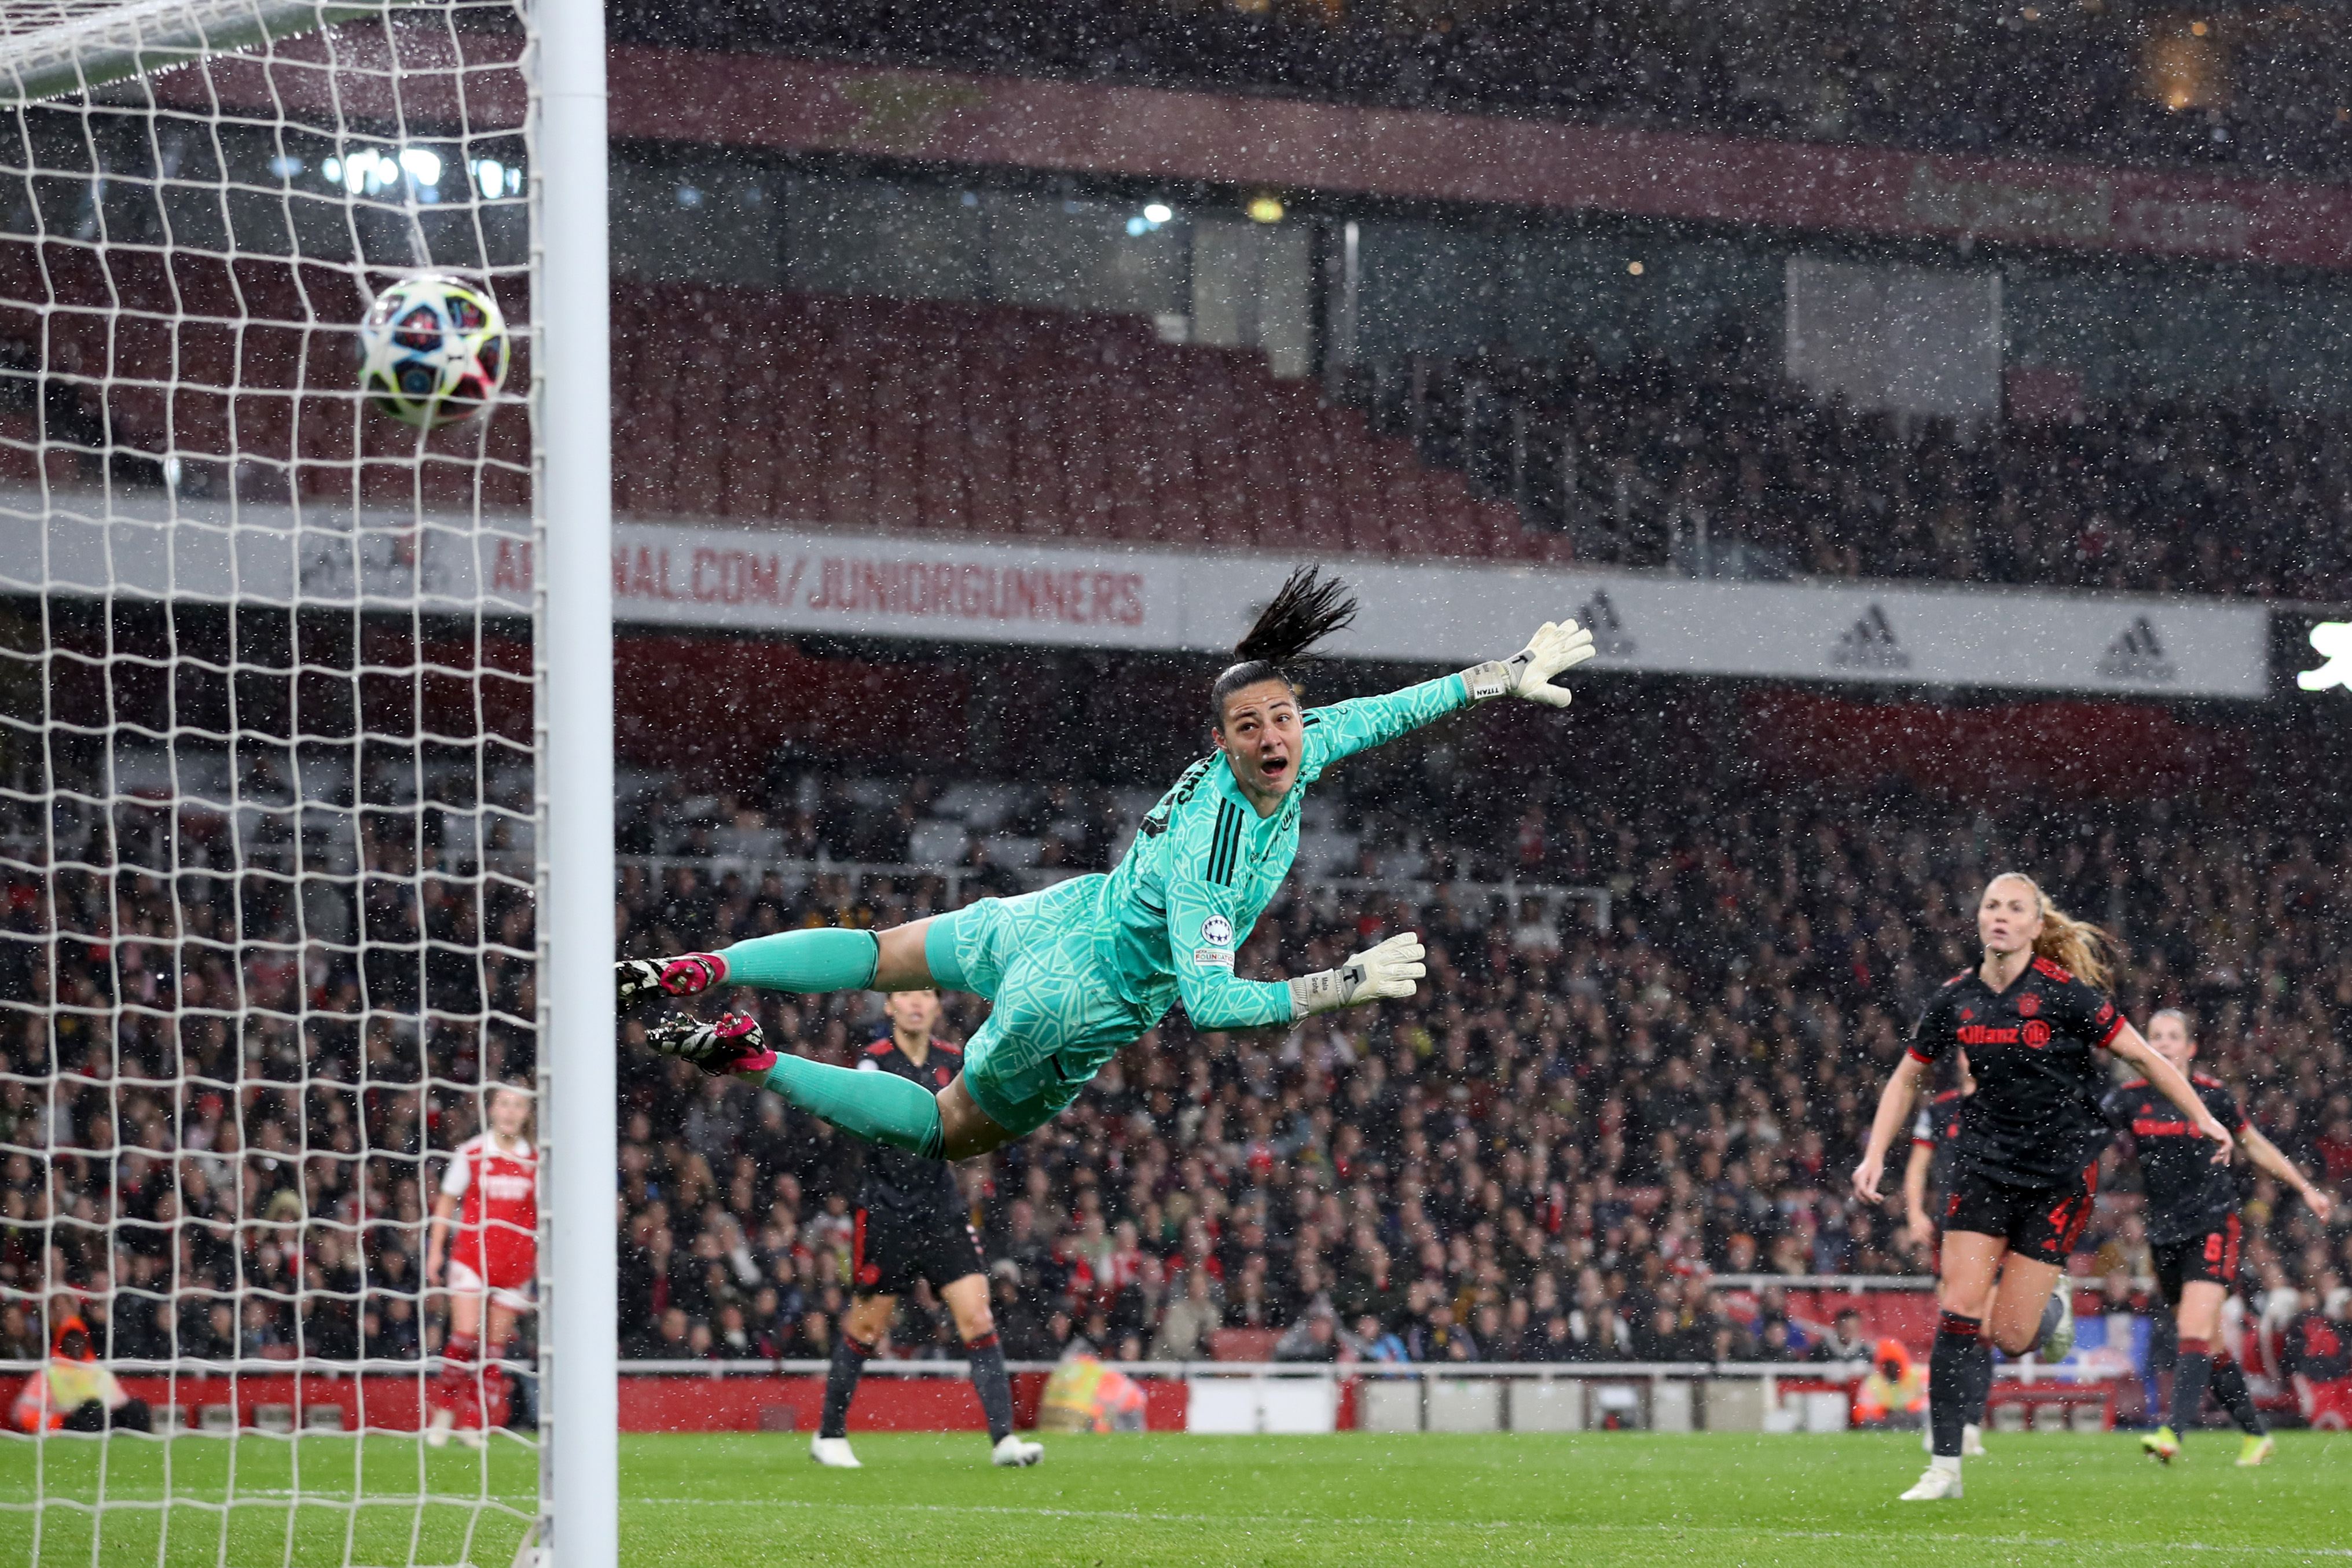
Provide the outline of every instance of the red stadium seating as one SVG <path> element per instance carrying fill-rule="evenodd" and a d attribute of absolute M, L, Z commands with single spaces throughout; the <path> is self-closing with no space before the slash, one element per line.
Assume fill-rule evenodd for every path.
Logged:
<path fill-rule="evenodd" d="M 625 515 L 714 515 L 918 533 L 1045 538 L 1114 538 L 1181 547 L 1247 547 L 1409 557 L 1485 557 L 1525 554 L 1512 507 L 1471 497 L 1459 474 L 1424 469 L 1405 443 L 1373 439 L 1358 412 L 1325 406 L 1311 383 L 1277 381 L 1257 351 L 1163 344 L 1141 319 L 970 303 L 791 296 L 701 286 L 628 284 L 616 290 L 615 395 L 624 411 L 615 501 Z M 673 464 L 671 489 L 656 476 Z"/>
<path fill-rule="evenodd" d="M 997 538 L 1097 539 L 1409 558 L 1519 556 L 1525 537 L 1509 505 L 1473 499 L 1458 474 L 1425 469 L 1406 442 L 1372 437 L 1360 412 L 1325 405 L 1313 383 L 1277 381 L 1258 351 L 1165 344 L 1143 319 L 959 302 L 805 296 L 699 284 L 622 283 L 614 294 L 615 504 L 626 517 L 699 517 Z M 0 242 L 0 296 L 32 307 L 0 308 L 0 333 L 27 342 L 39 362 L 86 380 L 85 404 L 107 412 L 116 444 L 236 467 L 241 485 L 277 473 L 303 498 L 419 497 L 437 510 L 526 501 L 529 427 L 520 407 L 424 441 L 355 408 L 349 329 L 362 303 L 344 273 L 252 261 L 106 256 L 66 243 Z M 30 454 L 5 461 L 29 474 Z"/>

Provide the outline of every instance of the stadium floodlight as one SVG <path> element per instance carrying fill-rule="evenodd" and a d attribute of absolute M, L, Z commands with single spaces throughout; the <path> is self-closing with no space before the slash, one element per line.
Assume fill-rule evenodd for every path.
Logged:
<path fill-rule="evenodd" d="M 2311 626 L 2306 640 L 2325 662 L 2319 668 L 2297 673 L 2297 686 L 2307 693 L 2337 688 L 2352 689 L 2352 622 L 2321 622 Z"/>
<path fill-rule="evenodd" d="M 0 1437 L 1 1511 L 29 1518 L 36 1558 L 372 1563 L 518 1561 L 609 1568 L 616 1551 L 612 940 L 610 466 L 604 17 L 594 0 L 0 0 L 0 1199 L 39 1234 L 0 1275 L 0 1332 L 44 1343 L 68 1314 L 89 1322 L 103 1369 L 28 1385 L 89 1401 Z M 441 1338 L 450 1273 L 419 1290 L 436 1182 L 503 1080 L 530 1082 L 537 1122 L 536 1275 L 517 1349 L 461 1355 Z M 465 351 L 497 356 L 504 385 L 480 412 L 403 423 L 360 386 L 361 349 L 391 330 L 368 309 L 397 280 L 442 280 L 445 299 L 489 301 Z M 453 1414 L 457 1447 L 433 1449 L 427 1410 L 492 1411 L 537 1394 L 540 1437 Z"/>

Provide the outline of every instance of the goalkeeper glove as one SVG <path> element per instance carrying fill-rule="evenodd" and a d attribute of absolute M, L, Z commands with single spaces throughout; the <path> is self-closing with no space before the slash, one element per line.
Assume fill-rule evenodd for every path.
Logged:
<path fill-rule="evenodd" d="M 1550 684 L 1552 678 L 1596 655 L 1591 633 L 1570 620 L 1558 623 L 1545 622 L 1519 653 L 1508 660 L 1486 662 L 1462 673 L 1473 701 L 1480 701 L 1513 694 L 1559 708 L 1570 706 L 1570 691 Z"/>
<path fill-rule="evenodd" d="M 1343 967 L 1290 979 L 1294 1020 L 1314 1014 L 1379 999 L 1411 998 L 1415 991 L 1415 982 L 1425 976 L 1424 947 L 1417 932 L 1398 935 L 1349 958 Z"/>

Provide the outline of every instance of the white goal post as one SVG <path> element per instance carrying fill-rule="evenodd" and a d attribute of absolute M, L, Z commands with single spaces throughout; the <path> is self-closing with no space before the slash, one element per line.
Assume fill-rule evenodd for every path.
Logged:
<path fill-rule="evenodd" d="M 602 0 L 0 0 L 0 1559 L 178 1561 L 301 1563 L 507 1563 L 609 1568 L 617 1559 L 610 499 L 605 68 Z M 487 415 L 425 434 L 370 406 L 355 374 L 362 316 L 382 288 L 419 274 L 453 275 L 499 307 L 509 328 L 505 389 Z M 527 1087 L 535 1112 L 537 1244 L 534 1277 L 461 1286 L 453 1265 L 467 1147 L 505 1082 Z"/>
<path fill-rule="evenodd" d="M 543 331 L 539 415 L 538 532 L 544 557 L 539 676 L 545 728 L 541 746 L 546 822 L 542 1081 L 545 1086 L 549 1191 L 583 1195 L 582 1219 L 549 1247 L 553 1304 L 546 1378 L 553 1417 L 542 1468 L 551 1568 L 608 1568 L 617 1561 L 617 1240 L 608 1207 L 617 1167 L 615 1001 L 612 973 L 615 873 L 611 547 L 612 517 L 607 108 L 603 0 L 537 0 L 534 15 L 535 258 Z"/>

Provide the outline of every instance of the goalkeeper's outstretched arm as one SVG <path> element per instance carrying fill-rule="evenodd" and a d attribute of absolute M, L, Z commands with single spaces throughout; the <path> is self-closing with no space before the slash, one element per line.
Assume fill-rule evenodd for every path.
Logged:
<path fill-rule="evenodd" d="M 1456 674 L 1381 695 L 1340 702 L 1310 710 L 1305 717 L 1308 752 L 1305 775 L 1311 779 L 1331 763 L 1360 750 L 1389 741 L 1467 705 L 1511 695 L 1560 708 L 1570 705 L 1569 689 L 1551 684 L 1557 676 L 1595 656 L 1591 634 L 1572 621 L 1543 623 L 1521 652 L 1507 659 L 1490 660 Z"/>

